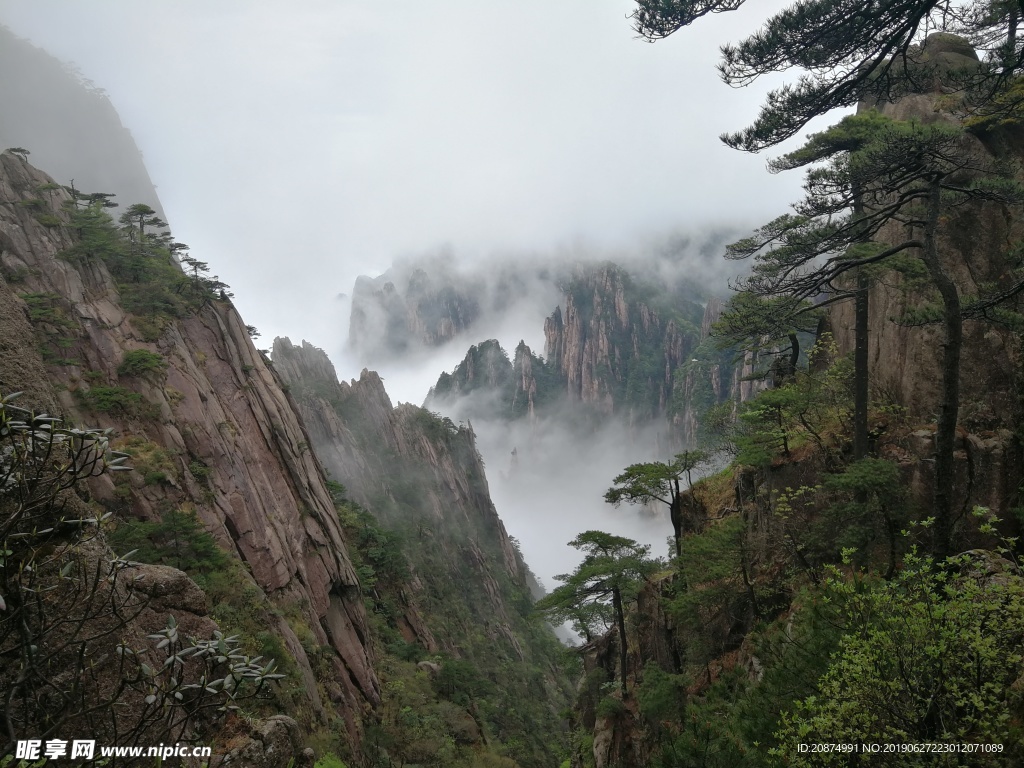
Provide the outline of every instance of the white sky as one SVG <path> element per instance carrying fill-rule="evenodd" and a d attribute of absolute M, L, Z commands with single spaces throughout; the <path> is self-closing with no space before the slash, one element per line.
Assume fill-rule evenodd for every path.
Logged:
<path fill-rule="evenodd" d="M 706 19 L 698 27 L 651 46 L 635 38 L 626 17 L 633 8 L 629 0 L 393 0 L 387 3 L 338 0 L 150 0 L 0 0 L 0 21 L 59 58 L 72 61 L 109 96 L 143 151 L 174 233 L 232 287 L 244 318 L 261 330 L 265 347 L 276 334 L 309 339 L 338 360 L 347 325 L 347 306 L 337 300 L 361 273 L 379 274 L 397 257 L 449 245 L 464 258 L 483 258 L 495 250 L 554 248 L 580 239 L 611 248 L 666 230 L 716 222 L 763 223 L 799 196 L 798 176 L 769 177 L 763 158 L 728 150 L 716 137 L 751 121 L 764 89 L 731 90 L 716 78 L 717 45 L 750 31 L 757 21 L 744 11 Z"/>
<path fill-rule="evenodd" d="M 378 275 L 396 258 L 450 246 L 461 259 L 485 259 L 496 252 L 573 252 L 584 242 L 602 251 L 626 248 L 670 230 L 692 231 L 712 225 L 755 226 L 779 215 L 799 196 L 800 175 L 769 176 L 763 158 L 728 150 L 716 137 L 752 121 L 766 87 L 731 90 L 717 79 L 718 45 L 753 31 L 759 20 L 745 11 L 705 19 L 694 28 L 652 46 L 635 38 L 628 22 L 631 0 L 274 0 L 0 0 L 0 21 L 60 59 L 75 62 L 86 77 L 105 90 L 140 147 L 175 235 L 234 290 L 241 315 L 264 334 L 258 345 L 268 347 L 275 335 L 304 339 L 328 351 L 342 378 L 356 377 L 361 366 L 344 354 L 349 293 L 358 274 Z M 527 559 L 548 585 L 579 556 L 560 543 L 595 523 L 652 542 L 661 554 L 670 526 L 606 508 L 599 496 L 615 469 L 589 475 L 591 515 L 553 496 L 544 518 L 569 517 L 541 528 L 492 477 L 509 530 L 522 539 Z M 422 402 L 426 384 L 461 358 L 472 339 L 439 352 L 429 369 L 383 371 L 392 400 Z M 486 455 L 493 473 L 508 464 L 506 445 Z M 655 458 L 640 445 L 629 461 Z M 763 14 L 783 0 L 758 3 Z M 628 457 L 614 454 L 613 467 L 623 467 Z"/>

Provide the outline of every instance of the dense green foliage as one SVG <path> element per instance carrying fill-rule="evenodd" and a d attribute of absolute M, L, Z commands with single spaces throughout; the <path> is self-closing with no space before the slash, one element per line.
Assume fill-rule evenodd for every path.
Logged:
<path fill-rule="evenodd" d="M 691 494 L 708 508 L 704 525 L 681 530 L 681 555 L 641 589 L 642 611 L 624 621 L 635 674 L 613 702 L 602 687 L 581 683 L 577 725 L 622 728 L 652 751 L 647 765 L 659 768 L 806 765 L 1017 765 L 1024 709 L 1019 683 L 1024 675 L 1024 576 L 1014 557 L 1015 540 L 999 542 L 999 524 L 982 508 L 952 531 L 957 552 L 974 547 L 967 555 L 941 561 L 919 557 L 916 549 L 933 550 L 936 535 L 930 507 L 908 491 L 907 468 L 881 456 L 900 455 L 910 428 L 900 407 L 873 403 L 873 455 L 854 461 L 848 448 L 852 408 L 851 365 L 826 338 L 809 354 L 811 364 L 741 407 L 738 422 L 720 435 L 716 445 L 738 461 L 723 473 L 695 482 Z M 687 491 L 673 485 L 667 463 L 629 466 L 616 480 L 608 499 L 659 499 L 671 508 Z M 897 744 L 893 755 L 798 752 L 798 744 Z M 999 752 L 915 753 L 902 746 L 925 743 L 990 745 Z M 574 743 L 582 766 L 591 766 L 590 736 L 582 729 Z M 610 628 L 617 622 L 608 613 L 561 616 Z M 607 659 L 596 672 L 613 673 L 617 665 Z M 629 754 L 617 753 L 624 765 L 634 765 Z M 666 638 L 657 627 L 672 627 Z"/>
<path fill-rule="evenodd" d="M 0 742 L 0 763 L 9 764 L 18 740 L 64 737 L 69 730 L 89 734 L 110 744 L 210 739 L 228 709 L 280 677 L 273 661 L 260 661 L 239 651 L 237 640 L 216 632 L 211 639 L 184 637 L 172 615 L 163 628 L 143 639 L 135 622 L 149 606 L 147 595 L 133 587 L 137 577 L 133 564 L 120 557 L 110 557 L 96 534 L 102 520 L 69 494 L 86 479 L 123 469 L 128 456 L 110 450 L 109 431 L 69 428 L 59 419 L 13 406 L 14 394 L 0 399 L 0 645 L 6 662 L 0 669 L 0 708 L 5 726 Z"/>
<path fill-rule="evenodd" d="M 120 218 L 120 227 L 106 211 L 115 205 L 105 193 L 84 194 L 71 188 L 72 200 L 66 213 L 76 243 L 61 255 L 73 263 L 96 258 L 104 264 L 114 279 L 124 308 L 138 317 L 136 322 L 148 341 L 157 340 L 167 320 L 195 312 L 210 301 L 230 298 L 227 286 L 209 273 L 208 265 L 189 256 L 185 245 L 175 241 L 166 229 L 167 224 L 155 216 L 151 208 L 141 204 L 131 205 Z"/>
<path fill-rule="evenodd" d="M 186 508 L 175 508 L 164 512 L 160 519 L 155 521 L 127 520 L 119 522 L 107 537 L 112 548 L 121 553 L 132 552 L 131 557 L 142 562 L 168 565 L 186 572 L 202 586 L 208 587 L 217 574 L 231 569 L 231 559 L 217 544 L 214 538 L 203 528 L 194 511 Z"/>
<path fill-rule="evenodd" d="M 965 554 L 939 566 L 929 560 L 909 556 L 897 577 L 888 582 L 855 575 L 852 579 L 834 569 L 822 596 L 840 607 L 836 617 L 845 632 L 827 673 L 819 681 L 817 693 L 797 702 L 778 733 L 778 754 L 787 757 L 790 765 L 1013 765 L 1023 757 L 1021 719 L 1024 702 L 1015 685 L 1024 673 L 1024 584 L 1016 567 L 1003 559 L 990 560 Z M 998 752 L 938 756 L 911 752 L 892 755 L 860 755 L 852 764 L 848 755 L 801 755 L 795 745 L 828 740 L 839 743 L 931 744 L 935 743 L 976 744 L 998 748 Z"/>
<path fill-rule="evenodd" d="M 167 364 L 162 355 L 143 349 L 135 349 L 125 353 L 117 370 L 119 376 L 144 378 L 158 376 L 166 370 Z"/>
<path fill-rule="evenodd" d="M 67 303 L 56 294 L 50 293 L 22 293 L 18 296 L 26 303 L 29 313 L 29 318 L 39 342 L 39 347 L 45 362 L 53 364 L 74 364 L 77 362 L 67 358 L 68 351 L 72 348 L 81 334 L 81 328 L 71 317 Z"/>
<path fill-rule="evenodd" d="M 850 429 L 853 405 L 851 366 L 848 360 L 837 359 L 823 371 L 819 368 L 795 371 L 786 383 L 760 393 L 758 397 L 742 406 L 739 413 L 739 426 L 733 433 L 737 462 L 745 465 L 762 466 L 769 464 L 778 456 L 787 457 L 803 445 L 811 442 L 828 461 L 833 463 L 837 460 Z M 830 338 L 823 338 L 812 350 L 811 357 L 818 360 L 835 355 L 836 349 Z"/>
<path fill-rule="evenodd" d="M 77 390 L 76 394 L 85 407 L 95 412 L 116 414 L 124 416 L 137 416 L 141 414 L 144 404 L 142 395 L 121 387 L 95 386 L 88 389 Z"/>

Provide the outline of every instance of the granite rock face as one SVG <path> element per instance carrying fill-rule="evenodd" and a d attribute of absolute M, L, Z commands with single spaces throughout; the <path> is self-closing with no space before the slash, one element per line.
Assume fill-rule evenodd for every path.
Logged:
<path fill-rule="evenodd" d="M 941 325 L 910 327 L 893 321 L 927 298 L 926 293 L 895 273 L 871 285 L 869 361 L 875 399 L 906 404 L 913 419 L 929 419 L 937 411 L 940 381 Z M 1006 325 L 983 320 L 965 320 L 961 370 L 961 421 L 969 431 L 989 431 L 1009 426 L 1020 417 L 1021 404 L 1017 390 L 1021 374 L 1021 351 L 1018 333 Z M 963 297 L 977 295 L 981 286 L 1006 285 L 1013 260 L 1011 249 L 1024 235 L 1024 220 L 1019 207 L 987 202 L 976 202 L 956 207 L 939 222 L 939 254 Z M 942 76 L 977 64 L 977 55 L 966 41 L 954 35 L 935 33 L 916 49 L 916 57 L 934 73 L 927 87 L 892 102 L 860 105 L 862 111 L 873 107 L 892 119 L 958 125 L 958 119 L 943 105 L 948 97 Z M 968 146 L 981 157 L 1019 163 L 1024 154 L 1024 131 L 1017 127 L 999 127 L 967 135 Z M 847 302 L 835 305 L 829 312 L 831 325 L 842 354 L 853 350 L 853 305 Z M 906 238 L 903 225 L 895 222 L 879 233 L 878 242 L 896 243 Z M 1019 311 L 1019 299 L 1005 306 Z"/>
<path fill-rule="evenodd" d="M 510 615 L 513 611 L 498 585 L 499 576 L 533 591 L 532 576 L 508 534 L 490 498 L 485 473 L 471 425 L 456 425 L 410 403 L 393 406 L 377 373 L 364 370 L 358 380 L 339 382 L 325 352 L 305 342 L 298 347 L 286 339 L 275 339 L 273 351 L 274 367 L 291 387 L 309 432 L 311 443 L 332 478 L 344 484 L 349 498 L 371 509 L 387 525 L 410 525 L 409 514 L 416 514 L 417 536 L 449 564 L 446 571 L 454 574 L 467 564 L 474 575 L 474 586 L 466 589 L 466 604 L 478 604 L 489 633 L 519 654 L 523 653 Z M 454 650 L 457 636 L 434 637 L 417 606 L 417 593 L 430 587 L 414 572 L 406 591 L 405 626 L 425 645 Z M 415 493 L 409 486 L 415 477 Z"/>
<path fill-rule="evenodd" d="M 564 288 L 563 304 L 544 323 L 546 363 L 563 379 L 568 401 L 583 403 L 603 414 L 622 416 L 629 425 L 641 425 L 667 418 L 674 427 L 673 443 L 680 446 L 697 443 L 699 422 L 709 407 L 731 402 L 736 405 L 751 396 L 759 384 L 743 380 L 743 371 L 734 364 L 730 354 L 719 351 L 711 337 L 711 327 L 722 311 L 722 301 L 712 296 L 702 303 L 680 291 L 666 293 L 663 287 L 640 284 L 622 268 L 608 263 L 602 267 L 578 270 Z"/>
<path fill-rule="evenodd" d="M 115 429 L 115 448 L 127 441 L 165 457 L 160 482 L 149 482 L 133 472 L 126 494 L 107 475 L 95 479 L 90 490 L 94 499 L 128 517 L 157 521 L 163 509 L 187 506 L 226 550 L 235 552 L 272 603 L 296 605 L 319 644 L 333 648 L 335 675 L 343 691 L 339 708 L 355 741 L 358 737 L 357 712 L 379 700 L 379 688 L 366 640 L 366 618 L 353 569 L 322 470 L 309 449 L 309 439 L 291 401 L 265 357 L 255 349 L 241 318 L 228 301 L 212 301 L 197 311 L 166 323 L 156 335 L 122 310 L 117 288 L 103 262 L 91 257 L 74 264 L 60 256 L 72 243 L 64 205 L 71 197 L 51 179 L 13 153 L 0 154 L 0 343 L 11 350 L 0 366 L 0 386 L 25 390 L 44 406 L 67 416 L 71 421 Z M 137 395 L 141 407 L 131 412 L 89 410 L 84 393 L 103 384 Z M 159 356 L 167 364 L 161 376 L 130 376 L 117 372 L 127 353 L 140 349 Z M 277 628 L 306 680 L 313 680 L 311 664 L 289 623 L 282 620 Z M 39 354 L 59 331 L 63 358 L 44 366 Z M 314 687 L 306 686 L 312 708 L 319 713 L 326 707 Z M 46 313 L 36 311 L 44 300 Z"/>
<path fill-rule="evenodd" d="M 483 291 L 482 283 L 457 281 L 445 275 L 432 275 L 419 267 L 408 273 L 400 268 L 378 278 L 358 277 L 353 292 L 349 342 L 366 359 L 379 359 L 415 351 L 422 347 L 435 347 L 453 338 L 473 325 L 480 318 L 481 308 L 478 297 Z"/>
<path fill-rule="evenodd" d="M 1021 419 L 1022 350 L 1020 333 L 1007 324 L 985 320 L 965 320 L 961 358 L 959 427 L 961 433 L 957 454 L 958 487 L 969 489 L 964 502 L 985 504 L 1003 516 L 1009 515 L 1021 477 L 1021 445 L 1009 436 Z M 933 299 L 926 287 L 918 286 L 892 271 L 870 288 L 869 363 L 872 400 L 885 404 L 900 404 L 912 422 L 926 423 L 936 418 L 941 392 L 942 325 L 910 326 L 896 322 L 910 309 Z M 977 201 L 953 208 L 939 223 L 938 250 L 944 266 L 964 298 L 1013 282 L 1014 246 L 1024 238 L 1024 217 L 1019 206 Z M 978 58 L 966 40 L 937 32 L 913 52 L 931 74 L 924 87 L 891 103 L 861 104 L 860 109 L 874 108 L 894 119 L 959 126 L 958 118 L 946 108 L 949 73 L 974 67 Z M 966 146 L 980 158 L 1019 164 L 1024 155 L 1024 131 L 1018 126 L 1001 126 L 967 133 Z M 841 354 L 854 350 L 854 309 L 849 302 L 832 306 L 828 319 Z M 907 236 L 902 224 L 893 222 L 875 238 L 882 243 L 898 243 Z M 914 485 L 924 496 L 932 481 L 926 461 L 915 469 Z M 1002 305 L 1005 310 L 1018 313 L 1024 304 L 1019 296 Z M 914 449 L 923 458 L 934 453 L 933 445 Z"/>

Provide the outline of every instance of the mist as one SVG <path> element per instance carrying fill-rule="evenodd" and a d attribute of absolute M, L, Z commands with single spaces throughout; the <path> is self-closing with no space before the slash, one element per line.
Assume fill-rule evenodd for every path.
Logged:
<path fill-rule="evenodd" d="M 380 274 L 399 258 L 448 245 L 481 261 L 507 251 L 567 249 L 577 238 L 613 250 L 674 229 L 740 221 L 757 224 L 784 211 L 786 202 L 800 197 L 798 177 L 763 173 L 764 158 L 728 150 L 715 137 L 750 122 L 765 87 L 733 91 L 716 79 L 717 44 L 734 24 L 748 25 L 749 9 L 707 20 L 700 35 L 680 35 L 654 46 L 635 39 L 627 18 L 634 5 L 628 0 L 583 0 L 474 3 L 464 0 L 378 4 L 313 0 L 287 4 L 256 0 L 72 3 L 55 0 L 0 0 L 0 22 L 78 69 L 107 95 L 139 145 L 176 238 L 233 288 L 241 314 L 265 336 L 306 338 L 339 355 L 345 338 L 345 313 L 335 298 L 350 291 L 358 274 Z M 53 118 L 73 125 L 74 113 Z M 32 149 L 30 135 L 16 144 Z"/>
<path fill-rule="evenodd" d="M 492 499 L 510 535 L 518 539 L 527 563 L 548 590 L 558 586 L 555 576 L 571 572 L 582 559 L 582 553 L 567 544 L 584 530 L 602 530 L 650 545 L 652 556 L 667 557 L 672 527 L 665 509 L 625 505 L 615 509 L 602 498 L 615 476 L 631 463 L 668 459 L 663 427 L 629 428 L 621 419 L 611 418 L 595 429 L 574 429 L 561 418 L 514 421 L 477 419 L 471 422 L 477 437 L 477 446 L 485 462 Z M 463 418 L 459 408 L 442 408 L 454 421 Z"/>
<path fill-rule="evenodd" d="M 724 225 L 671 230 L 618 248 L 603 248 L 582 239 L 552 250 L 516 253 L 506 250 L 479 261 L 448 248 L 406 257 L 374 281 L 376 285 L 394 285 L 393 301 L 399 299 L 410 275 L 429 275 L 439 287 L 455 287 L 464 300 L 474 300 L 480 311 L 470 325 L 443 344 L 431 346 L 416 335 L 423 330 L 410 321 L 382 336 L 390 318 L 378 313 L 335 360 L 339 373 L 368 365 L 379 372 L 393 401 L 421 404 L 459 423 L 471 423 L 485 464 L 492 499 L 510 534 L 518 539 L 527 562 L 548 590 L 556 586 L 555 576 L 572 571 L 583 555 L 567 543 L 586 529 L 603 530 L 650 545 L 652 556 L 668 556 L 672 527 L 663 505 L 612 507 L 602 497 L 617 475 L 631 463 L 671 459 L 675 445 L 665 420 L 637 425 L 615 416 L 600 416 L 565 397 L 538 410 L 537 417 L 509 421 L 498 391 L 487 388 L 424 401 L 441 372 L 451 372 L 466 356 L 468 347 L 495 338 L 510 356 L 521 339 L 540 357 L 545 356 L 544 321 L 558 306 L 565 310 L 562 290 L 575 270 L 611 261 L 625 268 L 635 280 L 672 290 L 683 286 L 697 296 L 725 296 L 738 266 L 721 258 L 726 245 L 744 232 Z M 388 344 L 399 345 L 401 352 L 388 352 Z M 396 317 L 407 321 L 402 303 Z M 359 339 L 359 334 L 369 333 L 369 341 Z M 373 313 L 373 303 L 361 305 Z"/>
<path fill-rule="evenodd" d="M 140 149 L 147 167 L 174 235 L 233 289 L 240 313 L 267 338 L 303 338 L 328 351 L 342 379 L 357 377 L 366 365 L 379 370 L 393 401 L 421 404 L 438 375 L 455 367 L 471 344 L 495 337 L 509 351 L 521 340 L 543 355 L 543 321 L 558 305 L 557 273 L 581 261 L 610 260 L 641 270 L 654 282 L 688 278 L 721 295 L 736 267 L 719 258 L 723 242 L 781 213 L 799 194 L 799 177 L 763 173 L 764 158 L 727 150 L 715 137 L 749 123 L 770 81 L 737 92 L 722 85 L 716 75 L 717 46 L 735 25 L 751 26 L 751 10 L 705 20 L 700 37 L 683 33 L 653 47 L 634 38 L 627 17 L 634 7 L 629 0 L 581 0 L 472 3 L 468 0 L 374 4 L 312 0 L 289 4 L 258 0 L 145 4 L 124 0 L 93 4 L 40 0 L 0 0 L 0 22 L 74 68 L 111 102 Z M 629 509 L 613 510 L 600 498 L 616 473 L 631 462 L 661 458 L 657 434 L 631 433 L 613 421 L 584 441 L 557 423 L 513 427 L 475 420 L 477 435 L 499 511 L 547 587 L 578 558 L 564 543 L 587 528 L 602 528 L 652 544 L 663 555 L 669 523 Z M 481 284 L 482 312 L 468 331 L 442 346 L 410 348 L 396 358 L 369 354 L 348 345 L 353 288 L 359 275 L 377 278 L 393 267 L 447 252 L 453 273 Z M 513 264 L 525 282 L 501 303 L 494 277 Z M 54 155 L 54 167 L 42 167 L 64 184 L 76 172 Z M 32 151 L 34 134 L 0 137 Z M 76 126 L 76 113 L 50 115 L 52 122 Z"/>

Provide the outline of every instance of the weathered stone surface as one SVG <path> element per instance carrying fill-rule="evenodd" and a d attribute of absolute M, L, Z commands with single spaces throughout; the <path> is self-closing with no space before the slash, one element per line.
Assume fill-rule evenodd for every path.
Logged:
<path fill-rule="evenodd" d="M 0 342 L 10 354 L 0 355 L 0 386 L 24 389 L 49 408 L 44 381 L 61 390 L 55 407 L 76 421 L 127 432 L 169 455 L 174 466 L 166 483 L 151 486 L 133 481 L 126 511 L 134 517 L 156 519 L 166 506 L 190 505 L 208 531 L 245 562 L 255 582 L 275 601 L 299 607 L 318 644 L 336 649 L 346 715 L 354 740 L 358 735 L 353 712 L 380 699 L 368 646 L 365 610 L 356 590 L 358 584 L 324 478 L 294 407 L 267 360 L 255 349 L 242 320 L 228 302 L 213 302 L 194 314 L 169 323 L 156 341 L 149 341 L 120 309 L 117 290 L 102 262 L 90 259 L 77 266 L 58 257 L 72 243 L 64 227 L 41 225 L 29 206 L 17 205 L 53 180 L 10 152 L 0 156 L 0 263 L 7 278 L 18 276 L 17 293 L 44 293 L 56 296 L 78 335 L 65 357 L 78 363 L 46 369 L 39 361 L 35 337 L 26 332 L 26 307 L 7 283 L 0 283 Z M 137 392 L 155 415 L 151 418 L 84 412 L 72 391 L 88 386 L 85 375 Z M 138 349 L 159 353 L 168 365 L 165 378 L 120 378 L 117 370 L 126 351 Z M 282 633 L 307 683 L 314 679 L 305 651 L 285 622 Z M 48 214 L 66 220 L 66 191 L 49 191 Z M 110 476 L 91 482 L 94 498 L 110 502 L 115 497 Z M 196 597 L 186 590 L 176 597 L 197 607 Z M 310 692 L 313 708 L 322 709 L 314 690 Z"/>
<path fill-rule="evenodd" d="M 986 504 L 1004 514 L 1021 476 L 1020 445 L 997 436 L 1007 429 L 1014 429 L 1022 415 L 1020 396 L 1022 363 L 1020 335 L 1007 326 L 984 320 L 968 320 L 964 323 L 959 424 L 972 437 L 962 446 L 957 467 L 972 502 Z M 869 321 L 869 359 L 872 400 L 904 405 L 912 422 L 928 422 L 936 417 L 940 399 L 941 325 L 911 327 L 894 322 L 910 308 L 928 299 L 922 290 L 912 288 L 896 273 L 871 285 Z M 963 297 L 978 295 L 984 286 L 1007 284 L 1012 263 L 1007 251 L 1024 236 L 1024 219 L 1019 208 L 985 201 L 958 206 L 939 221 L 939 254 Z M 917 54 L 921 60 L 936 63 L 936 77 L 926 92 L 906 95 L 894 103 L 874 104 L 883 114 L 896 119 L 958 125 L 957 119 L 943 104 L 946 97 L 942 74 L 978 59 L 966 41 L 951 35 L 938 34 L 930 36 Z M 964 139 L 979 156 L 1019 162 L 1024 155 L 1024 133 L 1018 128 L 999 128 Z M 854 347 L 854 308 L 848 301 L 829 308 L 829 320 L 841 353 L 851 353 Z M 934 433 L 921 429 L 912 435 L 912 451 L 923 459 L 934 454 Z M 893 222 L 875 238 L 884 243 L 896 243 L 906 238 L 902 223 Z M 926 496 L 931 481 L 926 460 L 914 471 L 913 486 Z M 1007 308 L 1021 310 L 1020 298 L 1008 303 Z"/>
<path fill-rule="evenodd" d="M 225 768 L 231 767 L 246 768 L 308 768 L 314 764 L 313 756 L 304 746 L 302 736 L 297 723 L 292 718 L 282 715 L 275 715 L 257 723 L 247 734 L 238 738 L 241 743 L 224 756 L 216 765 Z"/>
<path fill-rule="evenodd" d="M 678 393 L 678 399 L 683 405 L 681 410 L 673 415 L 673 423 L 680 432 L 682 443 L 691 446 L 699 444 L 700 411 L 695 405 L 698 390 L 709 383 L 715 401 L 720 403 L 731 402 L 734 415 L 740 404 L 751 399 L 768 385 L 764 378 L 756 379 L 753 375 L 758 366 L 757 352 L 746 352 L 738 363 L 730 365 L 712 363 L 685 367 L 669 383 Z M 704 342 L 711 337 L 713 324 L 719 320 L 726 303 L 718 297 L 711 297 L 706 304 L 702 318 L 699 342 Z M 685 359 L 686 350 L 680 347 L 674 359 Z"/>
<path fill-rule="evenodd" d="M 520 658 L 524 654 L 517 637 L 509 626 L 509 609 L 490 569 L 501 568 L 516 582 L 527 584 L 528 572 L 506 531 L 489 496 L 483 464 L 477 451 L 471 426 L 432 426 L 444 430 L 444 435 L 429 434 L 424 424 L 433 420 L 423 409 L 406 403 L 394 408 L 377 373 L 364 370 L 358 380 L 339 382 L 324 351 L 305 343 L 298 347 L 286 339 L 276 339 L 273 351 L 274 366 L 295 394 L 313 446 L 332 477 L 346 486 L 350 499 L 377 511 L 375 500 L 393 495 L 395 474 L 406 470 L 417 474 L 416 507 L 426 518 L 418 535 L 443 552 L 455 573 L 464 562 L 474 570 L 476 584 L 487 597 L 488 605 L 484 629 L 488 636 L 507 644 Z M 404 616 L 398 627 L 408 641 L 415 639 L 429 649 L 441 647 L 457 654 L 452 638 L 434 639 L 418 611 L 416 593 L 424 587 L 414 573 L 404 594 Z M 500 551 L 500 562 L 483 555 L 483 540 Z M 358 440 L 349 424 L 358 424 Z"/>
<path fill-rule="evenodd" d="M 671 396 L 671 373 L 682 364 L 696 340 L 681 334 L 673 322 L 662 320 L 655 311 L 642 302 L 629 300 L 626 295 L 628 278 L 623 270 L 612 264 L 600 268 L 577 270 L 573 280 L 574 289 L 565 292 L 563 313 L 560 307 L 545 321 L 545 358 L 566 380 L 566 391 L 570 399 L 586 403 L 607 414 L 615 413 L 617 406 L 614 393 L 625 384 L 623 376 L 630 362 L 637 362 L 641 347 L 662 345 L 665 355 L 665 381 L 650 380 L 650 384 L 661 388 L 660 403 L 663 408 Z"/>
<path fill-rule="evenodd" d="M 893 321 L 924 298 L 921 291 L 910 290 L 897 274 L 875 282 L 871 288 L 869 358 L 875 399 L 906 404 L 913 419 L 925 420 L 936 413 L 939 398 L 940 326 L 907 327 Z M 967 374 L 961 377 L 961 420 L 969 431 L 991 430 L 1012 423 L 1021 411 L 1017 391 L 1021 361 L 1019 336 L 1008 328 L 986 321 L 965 321 L 961 370 Z M 1006 281 L 1010 264 L 1006 256 L 1009 246 L 1024 237 L 1024 218 L 1017 209 L 993 203 L 974 203 L 957 207 L 940 221 L 938 251 L 963 296 L 977 295 L 982 285 L 998 285 Z M 958 125 L 956 116 L 942 106 L 942 78 L 933 83 L 930 92 L 910 94 L 893 103 L 860 105 L 862 111 L 870 106 L 895 119 Z M 1024 133 L 1001 129 L 965 139 L 982 157 L 993 156 L 1018 162 L 1024 154 Z M 933 54 L 952 55 L 976 62 L 977 57 L 966 41 L 946 33 L 929 36 L 919 55 L 925 60 Z M 841 353 L 853 351 L 853 305 L 848 302 L 835 305 L 828 313 Z M 878 241 L 893 244 L 906 238 L 902 224 L 894 222 L 879 233 Z"/>
<path fill-rule="evenodd" d="M 354 286 L 349 331 L 349 344 L 368 360 L 376 360 L 426 347 L 437 346 L 469 328 L 481 317 L 481 307 L 478 297 L 485 293 L 483 281 L 456 275 L 451 264 L 443 259 L 433 263 L 431 271 L 408 265 L 398 265 L 379 278 L 359 277 Z"/>
<path fill-rule="evenodd" d="M 150 597 L 149 606 L 154 610 L 168 610 L 175 609 L 189 612 L 198 616 L 208 615 L 208 607 L 205 593 L 182 571 L 168 566 L 150 564 L 136 563 L 129 570 L 126 575 L 135 590 Z"/>

